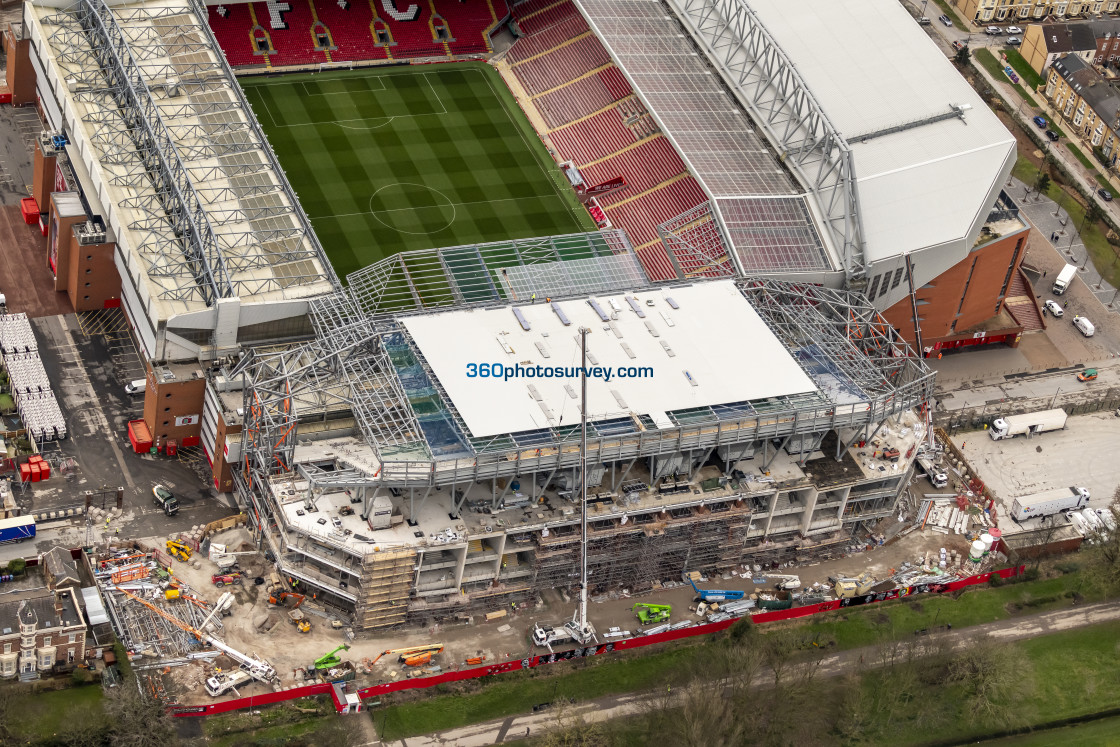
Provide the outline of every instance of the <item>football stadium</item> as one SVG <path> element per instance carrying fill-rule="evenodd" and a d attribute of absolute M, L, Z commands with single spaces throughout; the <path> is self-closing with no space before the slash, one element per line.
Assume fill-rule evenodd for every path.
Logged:
<path fill-rule="evenodd" d="M 218 492 L 232 492 L 279 573 L 361 630 L 495 611 L 578 583 L 583 522 L 591 593 L 651 589 L 688 571 L 724 573 L 832 556 L 894 511 L 925 433 L 934 375 L 921 359 L 922 290 L 978 254 L 1006 250 L 1009 280 L 1023 253 L 1016 208 L 1002 188 L 1015 158 L 1015 140 L 898 3 L 753 0 L 314 0 L 202 3 L 195 0 L 38 0 L 26 3 L 21 29 L 33 93 L 47 124 L 35 155 L 45 174 L 64 164 L 89 246 L 106 247 L 120 275 L 116 292 L 149 368 L 144 420 L 156 444 L 202 445 Z M 581 365 L 580 329 L 592 367 L 653 372 L 648 378 L 589 380 L 585 406 L 575 378 L 473 378 L 470 369 L 534 371 Z"/>

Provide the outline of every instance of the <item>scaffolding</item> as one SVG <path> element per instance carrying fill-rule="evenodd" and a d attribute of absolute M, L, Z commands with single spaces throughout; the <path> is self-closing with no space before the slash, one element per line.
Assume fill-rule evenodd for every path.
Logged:
<path fill-rule="evenodd" d="M 359 597 L 355 610 L 355 624 L 364 629 L 386 628 L 404 623 L 408 612 L 417 554 L 413 548 L 383 550 L 367 554 L 363 557 Z"/>

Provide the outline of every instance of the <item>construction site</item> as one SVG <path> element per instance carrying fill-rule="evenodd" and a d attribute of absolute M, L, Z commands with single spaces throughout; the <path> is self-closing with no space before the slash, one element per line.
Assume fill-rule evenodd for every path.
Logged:
<path fill-rule="evenodd" d="M 928 432 L 920 414 L 932 387 L 932 374 L 859 295 L 772 280 L 719 280 L 644 288 L 618 267 L 628 256 L 598 257 L 601 272 L 567 273 L 567 292 L 529 262 L 509 262 L 517 299 L 549 298 L 549 303 L 485 301 L 488 278 L 459 266 L 454 274 L 435 252 L 424 269 L 411 256 L 412 276 L 452 290 L 444 298 L 477 298 L 475 305 L 428 308 L 418 300 L 435 296 L 376 266 L 343 292 L 312 303 L 316 340 L 244 358 L 238 372 L 246 376 L 244 419 L 246 471 L 236 477 L 237 493 L 253 518 L 250 525 L 293 589 L 314 597 L 361 631 L 468 619 L 527 603 L 549 589 L 573 595 L 579 587 L 581 539 L 579 458 L 586 457 L 588 593 L 651 591 L 689 571 L 717 574 L 841 555 L 880 518 L 890 515 L 911 476 L 913 457 Z M 546 360 L 579 364 L 578 328 L 588 328 L 587 361 L 621 370 L 632 358 L 664 363 L 650 380 L 588 381 L 586 446 L 580 446 L 579 378 L 483 381 L 463 374 L 464 365 L 474 359 L 537 367 Z M 728 325 L 749 332 L 732 343 L 720 331 Z"/>

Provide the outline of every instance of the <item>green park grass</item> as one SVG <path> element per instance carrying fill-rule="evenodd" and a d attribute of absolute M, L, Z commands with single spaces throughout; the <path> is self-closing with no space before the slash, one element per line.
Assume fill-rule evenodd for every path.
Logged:
<path fill-rule="evenodd" d="M 1110 190 L 1114 189 L 1106 179 L 1099 173 L 1097 165 L 1082 152 L 1077 146 L 1070 142 L 1066 142 L 1066 146 L 1069 150 L 1082 165 L 1091 172 L 1099 185 L 1104 188 Z"/>
<path fill-rule="evenodd" d="M 338 275 L 343 276 L 398 252 L 594 230 L 593 224 L 496 72 L 484 64 L 460 64 L 248 78 L 239 82 Z"/>
<path fill-rule="evenodd" d="M 78 722 L 98 721 L 103 722 L 108 720 L 101 707 L 103 698 L 101 686 L 92 685 L 81 687 L 36 693 L 22 692 L 14 696 L 15 700 L 7 709 L 11 716 L 10 728 L 14 734 L 26 738 L 31 742 L 38 740 L 49 741 L 54 737 L 67 731 L 68 725 Z"/>

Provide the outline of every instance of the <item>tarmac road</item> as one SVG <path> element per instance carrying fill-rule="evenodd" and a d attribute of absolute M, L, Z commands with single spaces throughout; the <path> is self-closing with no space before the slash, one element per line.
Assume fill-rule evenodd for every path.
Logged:
<path fill-rule="evenodd" d="M 951 641 L 953 649 L 963 648 L 978 640 L 989 639 L 1003 642 L 1019 640 L 1120 619 L 1120 600 L 1053 611 L 1010 620 L 1004 620 L 936 634 L 940 642 Z M 555 714 L 547 710 L 537 714 L 527 714 L 398 741 L 375 743 L 393 747 L 479 747 L 525 738 L 527 728 L 530 734 L 541 734 L 555 724 Z M 571 713 L 580 715 L 585 721 L 596 722 L 635 714 L 650 702 L 664 696 L 638 693 L 605 697 L 577 705 Z M 878 656 L 874 646 L 841 652 L 822 661 L 819 673 L 824 676 L 839 676 L 860 665 L 864 658 L 870 663 Z M 762 677 L 758 685 L 769 679 Z M 372 715 L 376 724 L 376 710 Z"/>

